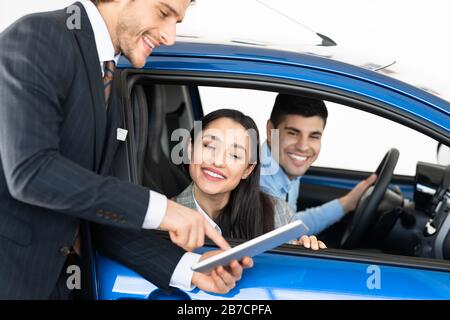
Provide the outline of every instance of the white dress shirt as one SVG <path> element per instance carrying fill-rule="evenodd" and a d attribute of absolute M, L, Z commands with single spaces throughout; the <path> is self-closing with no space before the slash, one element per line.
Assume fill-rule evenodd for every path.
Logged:
<path fill-rule="evenodd" d="M 98 54 L 100 67 L 103 75 L 103 63 L 106 61 L 114 60 L 117 66 L 120 54 L 115 55 L 114 47 L 105 22 L 97 8 L 90 0 L 80 0 L 86 11 L 94 33 L 95 41 Z M 193 272 L 190 267 L 199 261 L 200 255 L 187 252 L 179 261 L 171 278 L 170 285 L 185 290 L 191 290 L 194 288 L 191 283 Z M 154 191 L 150 191 L 149 203 L 142 229 L 157 229 L 165 215 L 167 206 L 167 197 Z"/>
<path fill-rule="evenodd" d="M 204 215 L 206 219 L 210 224 L 213 228 L 215 228 L 218 232 L 222 234 L 222 232 L 220 228 L 210 217 L 200 206 L 197 201 L 195 197 L 194 190 L 194 188 L 192 188 L 192 194 L 197 210 L 198 211 Z"/>

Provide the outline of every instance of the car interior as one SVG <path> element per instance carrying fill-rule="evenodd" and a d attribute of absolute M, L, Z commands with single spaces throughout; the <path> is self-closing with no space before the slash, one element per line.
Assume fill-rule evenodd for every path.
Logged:
<path fill-rule="evenodd" d="M 415 177 L 395 176 L 394 171 L 400 152 L 392 147 L 380 161 L 377 171 L 378 177 L 376 184 L 367 191 L 354 212 L 317 236 L 331 248 L 367 250 L 367 251 L 417 257 L 450 260 L 450 166 L 441 165 L 424 162 L 417 162 Z M 166 195 L 170 198 L 178 194 L 186 188 L 191 181 L 186 166 L 181 163 L 174 163 L 170 160 L 172 152 L 177 152 L 176 147 L 180 140 L 171 134 L 178 128 L 189 130 L 193 127 L 194 121 L 201 118 L 203 111 L 196 84 L 157 82 L 140 74 L 127 77 L 127 85 L 120 89 L 124 103 L 124 113 L 125 125 L 129 133 L 129 138 L 119 146 L 112 174 L 118 177 L 150 188 Z M 338 186 L 309 183 L 307 178 L 301 184 L 298 206 L 301 209 L 320 205 L 345 194 L 349 190 Z M 319 176 L 337 179 L 350 179 L 356 182 L 368 176 L 370 172 L 346 170 L 337 171 L 329 168 L 321 168 L 311 167 L 306 176 Z M 412 198 L 405 195 L 398 185 L 410 185 L 413 189 Z"/>

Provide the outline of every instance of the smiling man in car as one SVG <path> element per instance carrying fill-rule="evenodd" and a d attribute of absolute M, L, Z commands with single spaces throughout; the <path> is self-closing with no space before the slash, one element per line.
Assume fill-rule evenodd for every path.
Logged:
<path fill-rule="evenodd" d="M 321 140 L 325 127 L 328 115 L 327 109 L 323 101 L 289 94 L 279 94 L 276 98 L 270 118 L 267 122 L 267 140 L 262 147 L 262 161 L 260 184 L 263 191 L 288 202 L 292 210 L 296 213 L 301 178 L 318 157 L 321 149 Z M 347 213 L 353 211 L 362 195 L 376 179 L 376 175 L 372 175 L 360 183 L 346 195 L 338 199 L 326 203 L 319 207 L 308 209 L 302 213 L 302 219 L 309 229 L 308 234 L 317 234 L 338 221 Z M 273 136 L 277 139 L 272 139 L 272 133 L 273 129 L 278 129 L 278 135 Z"/>

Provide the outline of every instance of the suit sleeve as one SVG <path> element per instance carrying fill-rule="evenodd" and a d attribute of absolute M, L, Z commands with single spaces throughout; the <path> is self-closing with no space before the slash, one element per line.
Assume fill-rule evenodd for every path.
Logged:
<path fill-rule="evenodd" d="M 73 37 L 62 22 L 35 16 L 29 16 L 11 26 L 0 35 L 0 156 L 9 192 L 18 201 L 102 224 L 108 224 L 133 229 L 141 229 L 149 201 L 149 191 L 143 187 L 124 182 L 112 177 L 102 177 L 61 155 L 59 148 L 60 141 L 59 136 L 61 125 L 65 120 L 63 104 L 69 93 L 76 69 L 75 58 L 78 49 L 74 44 Z"/>
<path fill-rule="evenodd" d="M 145 230 L 141 231 L 126 230 L 103 225 L 94 225 L 94 230 L 93 235 L 96 248 L 100 253 L 113 259 L 127 266 L 160 288 L 166 290 L 170 289 L 170 281 L 173 273 L 180 260 L 185 253 L 181 248 L 173 244 L 162 232 Z"/>

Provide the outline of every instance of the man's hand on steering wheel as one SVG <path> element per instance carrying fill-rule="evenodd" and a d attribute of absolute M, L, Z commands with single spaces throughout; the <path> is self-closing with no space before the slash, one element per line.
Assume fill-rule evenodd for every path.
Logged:
<path fill-rule="evenodd" d="M 376 181 L 377 175 L 374 173 L 364 180 L 360 182 L 348 193 L 344 196 L 339 199 L 344 211 L 344 213 L 348 213 L 356 209 L 356 207 L 361 197 L 372 184 Z"/>
<path fill-rule="evenodd" d="M 377 220 L 377 209 L 385 194 L 393 175 L 395 167 L 398 161 L 399 155 L 399 151 L 392 147 L 386 154 L 376 170 L 377 179 L 373 188 L 368 196 L 357 204 L 357 207 L 353 216 L 348 224 L 341 241 L 341 248 L 350 249 L 355 248 L 364 235 Z"/>

